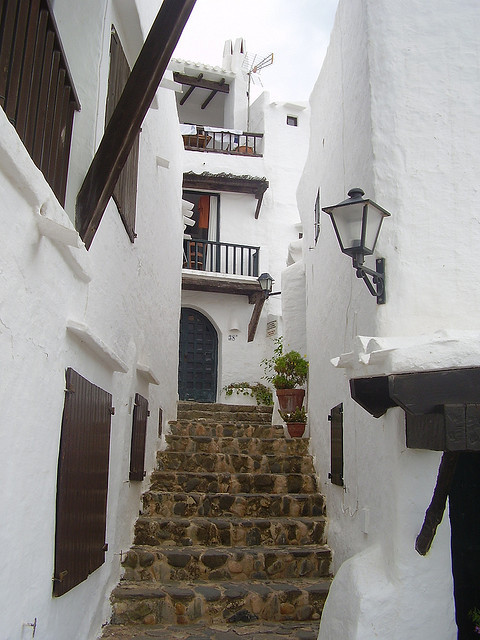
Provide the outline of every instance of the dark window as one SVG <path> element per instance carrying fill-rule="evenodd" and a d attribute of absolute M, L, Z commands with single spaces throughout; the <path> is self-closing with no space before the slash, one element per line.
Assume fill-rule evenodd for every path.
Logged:
<path fill-rule="evenodd" d="M 3 0 L 0 4 L 0 103 L 35 163 L 43 173 L 60 203 L 64 205 L 74 111 L 80 108 L 54 19 L 47 0 Z"/>
<path fill-rule="evenodd" d="M 111 416 L 112 412 L 112 396 L 69 368 L 66 373 L 66 387 L 57 476 L 56 532 L 55 537 L 55 564 L 53 590 L 55 596 L 62 595 L 83 581 L 104 562 L 106 547 L 105 541 Z"/>
<path fill-rule="evenodd" d="M 138 393 L 136 393 L 133 414 L 130 463 L 130 468 L 129 479 L 142 481 L 145 476 L 144 464 L 146 435 L 147 427 L 147 417 L 149 416 L 148 405 L 148 401 Z"/>
<path fill-rule="evenodd" d="M 133 242 L 136 236 L 135 230 L 136 208 L 137 182 L 139 147 L 139 134 L 138 134 L 115 187 L 113 196 L 129 238 Z M 130 73 L 130 69 L 119 38 L 117 32 L 112 28 L 110 51 L 110 67 L 106 108 L 106 123 L 110 120 L 116 105 L 122 93 Z"/>
<path fill-rule="evenodd" d="M 320 195 L 320 191 L 318 189 L 316 197 L 314 211 L 314 241 L 316 245 L 320 233 L 321 221 Z"/>
<path fill-rule="evenodd" d="M 296 127 L 297 125 L 298 127 L 298 118 L 295 116 L 287 115 L 287 125 Z"/>
<path fill-rule="evenodd" d="M 331 471 L 329 475 L 332 483 L 340 486 L 344 486 L 343 475 L 343 404 L 339 404 L 331 410 L 329 417 L 331 424 Z"/>

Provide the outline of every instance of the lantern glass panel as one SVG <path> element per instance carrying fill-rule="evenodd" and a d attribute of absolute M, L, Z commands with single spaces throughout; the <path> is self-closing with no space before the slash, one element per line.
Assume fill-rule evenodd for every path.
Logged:
<path fill-rule="evenodd" d="M 364 207 L 363 201 L 358 203 L 351 204 L 333 209 L 331 213 L 336 230 L 338 235 L 342 250 L 352 255 L 355 249 L 361 246 L 362 238 L 362 226 Z"/>
<path fill-rule="evenodd" d="M 368 206 L 368 209 L 366 217 L 365 242 L 365 254 L 372 254 L 374 250 L 385 213 L 383 211 L 376 207 L 374 203 L 370 202 Z"/>

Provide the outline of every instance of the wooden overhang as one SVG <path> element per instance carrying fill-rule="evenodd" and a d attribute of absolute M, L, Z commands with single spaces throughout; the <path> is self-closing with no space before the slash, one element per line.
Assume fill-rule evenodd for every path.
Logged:
<path fill-rule="evenodd" d="M 218 81 L 206 80 L 203 73 L 201 73 L 197 76 L 191 76 L 177 72 L 173 73 L 174 81 L 190 87 L 180 101 L 180 105 L 185 104 L 196 88 L 205 89 L 210 91 L 210 93 L 201 106 L 201 110 L 205 109 L 213 98 L 218 92 L 228 94 L 229 92 L 229 86 L 226 82 L 225 78 L 222 78 Z"/>
<path fill-rule="evenodd" d="M 407 373 L 350 380 L 352 398 L 375 417 L 381 417 L 390 407 L 398 406 L 404 409 L 406 417 L 406 443 L 409 448 L 443 451 L 432 499 L 426 511 L 423 524 L 415 542 L 415 549 L 422 556 L 426 555 L 431 547 L 438 526 L 442 520 L 455 472 L 461 453 L 480 451 L 480 367 L 472 367 Z"/>
<path fill-rule="evenodd" d="M 354 400 L 375 417 L 381 417 L 389 408 L 397 406 L 403 408 L 406 414 L 406 431 L 407 447 L 443 451 L 480 451 L 480 367 L 474 367 L 395 374 L 366 378 L 358 378 L 350 380 L 351 395 Z"/>
<path fill-rule="evenodd" d="M 258 200 L 255 213 L 255 219 L 258 219 L 263 198 L 265 191 L 269 188 L 269 183 L 266 178 L 254 177 L 246 175 L 239 176 L 225 173 L 215 174 L 204 172 L 200 175 L 193 172 L 186 172 L 183 178 L 183 189 L 198 189 L 208 191 L 218 191 L 251 194 Z"/>
<path fill-rule="evenodd" d="M 107 125 L 102 139 L 90 166 L 77 197 L 76 210 L 76 226 L 87 249 L 89 248 L 115 186 L 159 85 L 186 23 L 197 0 L 164 0 L 142 48 L 114 111 Z"/>
<path fill-rule="evenodd" d="M 247 342 L 252 342 L 254 339 L 259 320 L 265 301 L 265 296 L 258 281 L 248 281 L 235 278 L 230 278 L 224 276 L 221 278 L 215 277 L 215 274 L 203 274 L 183 272 L 182 279 L 182 289 L 207 292 L 212 293 L 221 293 L 235 295 L 243 295 L 248 296 L 249 303 L 254 305 L 251 318 L 248 328 Z"/>

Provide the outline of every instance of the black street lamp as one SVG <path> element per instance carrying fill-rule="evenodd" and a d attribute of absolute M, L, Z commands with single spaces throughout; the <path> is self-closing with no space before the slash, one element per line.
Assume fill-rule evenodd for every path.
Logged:
<path fill-rule="evenodd" d="M 274 280 L 269 273 L 263 273 L 258 277 L 258 281 L 262 290 L 264 294 L 265 298 L 267 298 L 271 295 Z"/>
<path fill-rule="evenodd" d="M 391 214 L 372 200 L 363 198 L 364 192 L 361 188 L 353 188 L 348 193 L 349 198 L 333 206 L 322 208 L 323 211 L 330 215 L 339 244 L 342 252 L 351 257 L 358 277 L 363 279 L 371 294 L 377 298 L 377 304 L 384 304 L 386 300 L 385 295 L 385 261 L 382 257 L 376 260 L 376 272 L 364 266 L 364 256 L 373 254 L 379 234 L 383 219 Z M 372 282 L 368 277 L 372 276 Z"/>

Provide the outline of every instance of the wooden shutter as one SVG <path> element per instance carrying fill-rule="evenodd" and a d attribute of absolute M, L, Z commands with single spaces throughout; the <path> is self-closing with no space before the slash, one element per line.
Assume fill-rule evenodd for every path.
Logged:
<path fill-rule="evenodd" d="M 69 368 L 66 373 L 66 387 L 57 478 L 56 528 L 55 543 L 55 562 L 53 594 L 57 596 L 62 595 L 87 578 L 89 574 L 103 564 L 106 547 L 105 541 L 111 416 L 112 412 L 112 396 Z"/>
<path fill-rule="evenodd" d="M 113 197 L 115 201 L 129 238 L 133 243 L 136 236 L 135 231 L 136 205 L 137 182 L 139 147 L 139 134 L 138 134 L 125 164 L 121 172 L 113 193 Z M 118 35 L 112 26 L 110 50 L 110 67 L 106 108 L 106 124 L 110 119 L 121 95 L 130 74 L 130 69 Z"/>
<path fill-rule="evenodd" d="M 341 403 L 332 409 L 329 418 L 331 425 L 331 471 L 329 475 L 332 483 L 340 486 L 344 486 L 343 475 L 344 468 L 343 457 L 343 404 Z"/>
<path fill-rule="evenodd" d="M 138 393 L 135 396 L 135 402 L 133 412 L 133 418 L 130 463 L 130 470 L 129 479 L 142 481 L 145 476 L 144 464 L 145 452 L 145 447 L 147 424 L 147 417 L 149 416 L 148 405 L 148 401 Z"/>
<path fill-rule="evenodd" d="M 54 18 L 48 0 L 1 0 L 0 5 L 0 103 L 35 163 L 43 173 L 61 204 L 64 205 L 74 111 L 80 108 Z"/>

